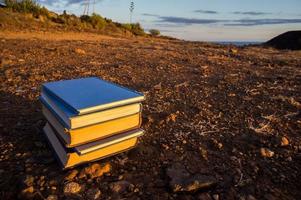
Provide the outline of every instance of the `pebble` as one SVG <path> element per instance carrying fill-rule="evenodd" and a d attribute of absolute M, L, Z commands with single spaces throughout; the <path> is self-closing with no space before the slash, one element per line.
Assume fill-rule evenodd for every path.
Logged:
<path fill-rule="evenodd" d="M 24 184 L 27 186 L 32 186 L 34 182 L 34 177 L 30 175 L 27 175 L 24 181 Z"/>
<path fill-rule="evenodd" d="M 256 200 L 256 198 L 252 195 L 248 195 L 246 199 L 247 200 Z"/>
<path fill-rule="evenodd" d="M 214 200 L 219 200 L 220 199 L 218 194 L 215 194 L 212 196 Z"/>
<path fill-rule="evenodd" d="M 160 82 L 159 84 L 155 85 L 154 88 L 156 90 L 161 90 L 162 88 L 162 86 Z"/>
<path fill-rule="evenodd" d="M 78 54 L 85 55 L 87 53 L 85 51 L 79 48 L 76 48 L 74 51 Z"/>
<path fill-rule="evenodd" d="M 27 188 L 23 190 L 22 189 L 22 194 L 34 193 L 32 192 L 34 192 L 34 188 L 35 187 L 31 186 Z"/>
<path fill-rule="evenodd" d="M 188 171 L 186 170 L 184 166 L 179 163 L 176 163 L 167 169 L 167 175 L 170 179 L 169 185 L 173 192 L 195 192 L 202 189 L 207 189 L 211 188 L 217 184 L 217 182 L 215 178 L 214 177 L 200 174 L 190 175 Z"/>
<path fill-rule="evenodd" d="M 207 193 L 200 193 L 202 194 L 198 195 L 198 199 L 201 200 L 212 200 L 211 196 Z"/>
<path fill-rule="evenodd" d="M 122 193 L 126 191 L 129 188 L 130 184 L 128 181 L 118 181 L 110 184 L 110 189 L 114 192 L 118 193 Z"/>
<path fill-rule="evenodd" d="M 281 140 L 281 146 L 284 147 L 289 145 L 289 141 L 286 137 L 282 137 Z"/>
<path fill-rule="evenodd" d="M 270 158 L 274 156 L 274 152 L 266 148 L 261 148 L 260 151 L 261 155 L 264 157 Z"/>
<path fill-rule="evenodd" d="M 74 179 L 78 173 L 78 170 L 74 169 L 75 170 L 70 171 L 66 177 L 64 178 L 65 180 L 70 181 Z"/>
<path fill-rule="evenodd" d="M 111 171 L 112 167 L 109 163 L 107 163 L 103 165 L 97 164 L 99 163 L 95 163 L 87 167 L 82 170 L 79 176 L 79 178 L 83 178 L 89 176 L 92 178 L 99 177 L 104 176 L 102 175 Z"/>
<path fill-rule="evenodd" d="M 95 188 L 92 188 L 88 190 L 86 194 L 87 199 L 93 200 L 98 199 L 99 199 L 101 195 L 101 191 L 99 189 Z"/>
<path fill-rule="evenodd" d="M 79 192 L 80 192 L 81 188 L 81 187 L 78 183 L 74 182 L 70 182 L 65 185 L 63 190 L 65 194 L 75 194 Z"/>
<path fill-rule="evenodd" d="M 48 200 L 58 200 L 58 196 L 56 195 L 50 195 L 45 199 Z"/>

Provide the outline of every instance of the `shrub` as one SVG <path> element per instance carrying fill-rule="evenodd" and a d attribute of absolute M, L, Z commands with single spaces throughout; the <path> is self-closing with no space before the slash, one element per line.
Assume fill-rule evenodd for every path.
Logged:
<path fill-rule="evenodd" d="M 127 30 L 131 32 L 135 35 L 137 35 L 141 36 L 145 35 L 145 33 L 143 29 L 139 23 L 134 23 L 136 24 L 123 24 L 120 26 Z"/>
<path fill-rule="evenodd" d="M 93 13 L 92 16 L 84 15 L 83 14 L 80 18 L 82 22 L 85 22 L 91 24 L 93 27 L 94 28 L 99 30 L 104 28 L 107 24 L 106 20 L 101 16 L 97 14 Z"/>
<path fill-rule="evenodd" d="M 150 29 L 149 31 L 152 36 L 159 36 L 160 35 L 160 31 L 156 29 Z"/>
<path fill-rule="evenodd" d="M 12 9 L 13 11 L 27 13 L 31 13 L 36 17 L 38 17 L 40 15 L 44 15 L 48 17 L 49 12 L 45 7 L 41 7 L 35 0 L 23 0 L 19 1 L 15 0 L 5 0 L 6 7 Z"/>

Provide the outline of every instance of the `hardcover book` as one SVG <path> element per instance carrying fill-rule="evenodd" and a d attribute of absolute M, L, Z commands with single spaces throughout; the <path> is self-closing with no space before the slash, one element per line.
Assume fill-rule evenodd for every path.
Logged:
<path fill-rule="evenodd" d="M 62 103 L 55 98 L 43 92 L 40 97 L 43 107 L 45 107 L 52 112 L 55 116 L 66 129 L 75 129 L 95 124 L 123 117 L 128 116 L 139 113 L 142 109 L 142 105 L 139 103 L 131 104 L 100 111 L 83 115 L 78 115 L 70 110 Z"/>
<path fill-rule="evenodd" d="M 53 82 L 43 84 L 42 88 L 42 92 L 45 93 L 61 102 L 65 107 L 69 109 L 71 113 L 75 113 L 76 115 L 80 115 L 94 112 L 125 105 L 129 104 L 133 104 L 144 100 L 144 96 L 140 93 L 126 88 L 113 83 L 111 83 L 95 77 L 91 77 L 89 78 L 85 78 L 69 80 Z"/>
<path fill-rule="evenodd" d="M 131 130 L 139 128 L 141 124 L 141 112 L 131 115 L 115 119 L 84 127 L 76 129 L 66 129 L 56 118 L 54 114 L 50 110 L 43 106 L 42 111 L 47 120 L 55 130 L 57 134 L 63 141 L 66 147 L 72 147 L 76 146 L 93 141 L 101 139 L 117 134 Z"/>
<path fill-rule="evenodd" d="M 47 123 L 43 129 L 44 133 L 50 144 L 50 145 L 55 153 L 57 158 L 63 167 L 64 168 L 69 168 L 79 164 L 105 158 L 106 157 L 117 154 L 135 147 L 137 140 L 139 136 L 143 135 L 143 130 L 139 129 L 132 131 L 119 134 L 108 138 L 72 148 L 68 149 L 62 144 L 49 124 Z"/>

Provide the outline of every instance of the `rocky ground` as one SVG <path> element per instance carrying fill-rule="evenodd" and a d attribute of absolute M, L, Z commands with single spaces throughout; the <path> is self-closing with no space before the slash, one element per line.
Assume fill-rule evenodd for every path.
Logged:
<path fill-rule="evenodd" d="M 266 199 L 301 199 L 301 73 L 301 51 L 280 51 L 268 48 L 256 47 L 248 47 L 242 48 L 173 40 L 141 39 L 61 40 L 21 39 L 5 38 L 0 39 L 0 142 L 0 199 L 28 198 L 41 199 L 204 199 L 239 199 L 243 200 Z M 143 113 L 143 127 L 146 131 L 137 147 L 129 152 L 100 161 L 80 166 L 62 172 L 41 132 L 42 128 L 45 123 L 38 100 L 41 84 L 48 81 L 83 77 L 97 76 L 143 92 L 146 96 Z"/>

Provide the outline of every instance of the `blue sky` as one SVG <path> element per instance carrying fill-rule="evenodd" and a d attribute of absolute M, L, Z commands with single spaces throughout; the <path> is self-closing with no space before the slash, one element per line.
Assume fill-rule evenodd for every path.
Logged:
<path fill-rule="evenodd" d="M 209 41 L 264 41 L 289 30 L 294 30 L 301 29 L 301 0 L 184 0 L 132 0 L 135 5 L 133 16 L 133 22 L 139 22 L 147 30 L 154 28 L 160 30 L 162 34 L 188 40 Z M 119 22 L 129 22 L 129 7 L 131 0 L 97 0 L 94 8 L 96 13 Z M 70 13 L 81 15 L 84 10 L 84 3 L 88 0 L 40 0 L 41 4 L 54 11 L 61 12 L 65 10 Z M 90 0 L 90 13 L 93 12 L 93 0 Z"/>

